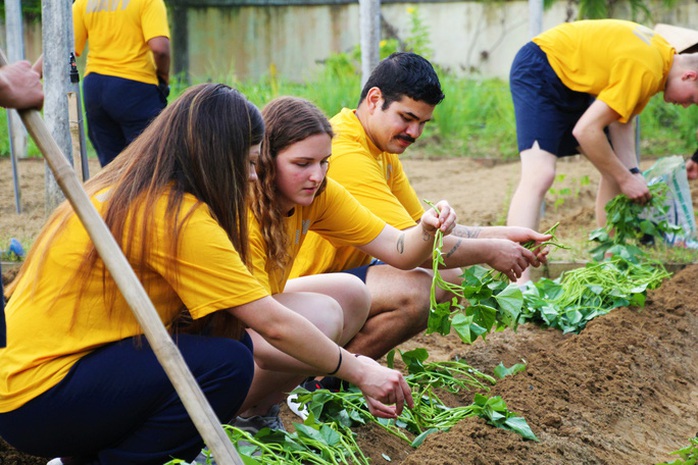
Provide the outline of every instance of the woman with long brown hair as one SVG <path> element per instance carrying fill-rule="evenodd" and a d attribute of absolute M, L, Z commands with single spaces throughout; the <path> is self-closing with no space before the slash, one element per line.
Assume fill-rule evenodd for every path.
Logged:
<path fill-rule="evenodd" d="M 254 274 L 276 299 L 305 317 L 341 346 L 349 342 L 365 323 L 370 305 L 370 296 L 365 285 L 359 278 L 347 273 L 336 273 L 310 276 L 288 280 L 292 265 L 307 233 L 311 230 L 338 244 L 354 246 L 395 266 L 407 269 L 420 265 L 431 256 L 436 227 L 448 234 L 455 223 L 455 214 L 445 201 L 437 203 L 440 214 L 431 209 L 422 218 L 421 226 L 405 232 L 395 229 L 363 207 L 340 185 L 326 177 L 333 133 L 329 122 L 323 113 L 309 101 L 293 97 L 280 97 L 267 104 L 262 111 L 266 128 L 257 165 L 257 181 L 253 183 L 250 224 L 250 251 Z M 256 371 L 252 387 L 235 424 L 253 430 L 266 426 L 281 428 L 277 405 L 303 378 L 322 374 L 313 367 L 287 356 L 269 344 L 253 331 L 249 331 L 255 346 Z M 374 415 L 392 419 L 397 412 L 395 405 L 387 405 L 364 390 L 369 408 Z M 381 366 L 369 357 L 353 357 L 367 369 Z M 399 399 L 389 399 L 392 404 Z"/>

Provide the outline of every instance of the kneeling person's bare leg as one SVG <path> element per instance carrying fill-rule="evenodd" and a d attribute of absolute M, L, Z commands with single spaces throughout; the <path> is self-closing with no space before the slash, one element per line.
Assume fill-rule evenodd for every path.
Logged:
<path fill-rule="evenodd" d="M 371 307 L 367 321 L 356 336 L 345 346 L 347 350 L 377 359 L 381 357 L 399 344 L 408 340 L 426 329 L 428 320 L 430 301 L 430 292 L 433 275 L 432 271 L 424 268 L 418 268 L 410 270 L 401 270 L 388 265 L 370 266 L 365 280 L 371 295 Z M 442 277 L 449 282 L 460 283 L 461 269 L 440 270 Z M 450 300 L 454 295 L 439 289 L 436 296 L 438 302 Z"/>

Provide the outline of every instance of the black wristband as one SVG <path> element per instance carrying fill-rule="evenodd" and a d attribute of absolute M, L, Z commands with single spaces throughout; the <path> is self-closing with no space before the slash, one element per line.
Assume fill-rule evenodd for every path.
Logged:
<path fill-rule="evenodd" d="M 690 158 L 693 162 L 698 163 L 698 149 L 697 149 Z"/>
<path fill-rule="evenodd" d="M 341 366 L 342 362 L 342 351 L 340 347 L 339 350 L 339 358 L 338 363 L 336 367 L 332 372 L 328 373 L 329 376 L 336 374 L 339 370 Z"/>
<path fill-rule="evenodd" d="M 629 171 L 633 174 L 640 174 L 641 172 L 639 168 L 638 167 L 634 167 L 629 169 Z"/>

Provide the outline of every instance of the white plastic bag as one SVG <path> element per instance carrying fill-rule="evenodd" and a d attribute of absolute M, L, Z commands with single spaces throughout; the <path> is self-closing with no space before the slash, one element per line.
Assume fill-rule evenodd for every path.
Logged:
<path fill-rule="evenodd" d="M 668 190 L 665 201 L 668 207 L 666 215 L 660 215 L 656 212 L 650 215 L 655 222 L 665 220 L 671 224 L 681 226 L 681 231 L 664 237 L 667 244 L 679 247 L 698 248 L 698 242 L 696 242 L 696 234 L 697 230 L 691 195 L 684 159 L 679 154 L 658 159 L 648 170 L 643 173 L 648 185 L 663 181 L 667 184 Z"/>

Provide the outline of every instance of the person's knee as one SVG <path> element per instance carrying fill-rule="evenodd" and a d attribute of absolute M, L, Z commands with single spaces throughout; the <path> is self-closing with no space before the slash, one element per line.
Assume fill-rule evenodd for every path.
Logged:
<path fill-rule="evenodd" d="M 429 313 L 430 303 L 430 286 L 417 285 L 417 282 L 412 285 L 405 286 L 404 290 L 400 295 L 399 301 L 397 302 L 396 311 L 400 312 L 406 325 L 415 328 L 416 331 L 426 328 Z"/>
<path fill-rule="evenodd" d="M 555 179 L 557 158 L 552 154 L 541 149 L 536 144 L 534 147 L 521 153 L 521 167 L 522 175 L 520 180 L 520 184 L 528 189 L 544 194 L 552 185 Z"/>
<path fill-rule="evenodd" d="M 205 338 L 208 339 L 201 347 L 207 347 L 204 356 L 194 358 L 185 357 L 194 377 L 216 413 L 221 418 L 229 418 L 238 410 L 247 395 L 252 383 L 255 369 L 255 364 L 252 349 L 239 341 L 223 338 Z"/>
<path fill-rule="evenodd" d="M 344 328 L 344 314 L 343 309 L 339 302 L 333 298 L 328 296 L 317 294 L 316 299 L 315 306 L 322 309 L 321 316 L 314 321 L 315 326 L 329 338 L 336 342 L 340 341 Z"/>
<path fill-rule="evenodd" d="M 337 273 L 343 277 L 341 282 L 342 294 L 338 300 L 342 308 L 346 321 L 365 321 L 368 317 L 371 304 L 371 295 L 368 288 L 365 283 L 355 276 L 344 273 Z"/>

